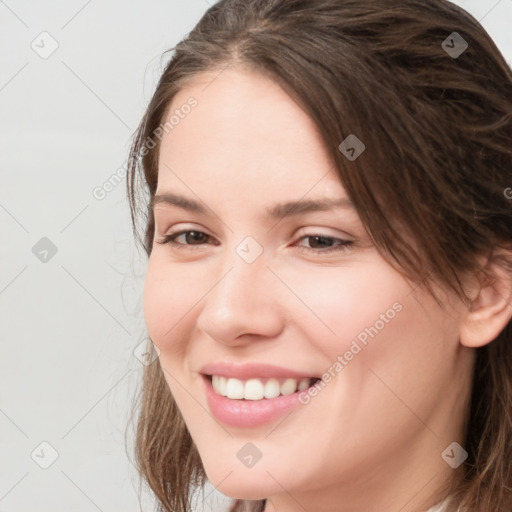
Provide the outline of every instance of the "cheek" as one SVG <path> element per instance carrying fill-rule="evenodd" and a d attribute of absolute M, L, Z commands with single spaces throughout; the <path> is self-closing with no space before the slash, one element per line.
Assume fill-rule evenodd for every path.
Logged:
<path fill-rule="evenodd" d="M 307 337 L 325 357 L 323 370 L 331 374 L 335 389 L 340 389 L 340 396 L 344 396 L 349 381 L 353 396 L 360 394 L 361 403 L 371 404 L 384 398 L 388 390 L 376 376 L 381 376 L 398 392 L 415 400 L 425 389 L 434 375 L 438 374 L 442 383 L 447 377 L 450 363 L 457 346 L 457 322 L 438 307 L 434 300 L 422 288 L 408 282 L 398 273 L 384 262 L 377 261 L 365 265 L 364 272 L 348 269 L 332 269 L 320 268 L 296 278 L 292 289 L 307 307 L 297 301 L 295 320 Z M 343 373 L 343 379 L 335 378 Z"/>
<path fill-rule="evenodd" d="M 420 287 L 414 290 L 400 277 L 383 273 L 374 274 L 364 287 L 358 288 L 356 283 L 349 289 L 338 318 L 332 317 L 337 333 L 337 342 L 330 344 L 326 351 L 332 356 L 332 362 L 340 362 L 333 385 L 338 399 L 339 415 L 345 410 L 353 411 L 353 428 L 359 428 L 363 425 L 372 425 L 370 418 L 379 416 L 381 431 L 390 435 L 398 423 L 406 431 L 413 432 L 422 425 L 404 404 L 409 404 L 420 418 L 428 418 L 439 402 L 451 380 L 451 371 L 458 344 L 456 319 L 441 310 L 427 292 Z M 364 430 L 369 439 L 374 435 L 370 429 Z M 378 437 L 373 440 L 378 444 Z"/>
<path fill-rule="evenodd" d="M 293 289 L 302 304 L 296 300 L 296 321 L 301 322 L 305 331 L 309 333 L 309 339 L 314 340 L 334 356 L 350 349 L 351 342 L 357 338 L 362 346 L 378 333 L 389 329 L 390 325 L 394 324 L 403 313 L 403 303 L 411 289 L 405 280 L 397 273 L 379 262 L 365 265 L 364 273 L 354 268 L 329 268 L 321 267 L 306 273 L 288 277 L 294 280 Z"/>
<path fill-rule="evenodd" d="M 187 278 L 187 272 L 173 265 L 165 264 L 158 255 L 152 255 L 148 264 L 144 288 L 144 316 L 147 329 L 150 336 L 155 345 L 163 352 L 173 352 L 181 350 L 185 339 L 184 333 L 188 315 L 197 299 L 197 291 L 191 285 L 192 281 Z"/>

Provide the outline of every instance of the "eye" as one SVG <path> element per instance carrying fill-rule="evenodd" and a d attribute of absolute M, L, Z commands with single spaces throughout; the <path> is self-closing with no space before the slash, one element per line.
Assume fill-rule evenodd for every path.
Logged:
<path fill-rule="evenodd" d="M 307 247 L 296 244 L 300 251 L 312 253 L 323 254 L 334 252 L 348 251 L 354 243 L 353 241 L 319 234 L 312 234 L 302 236 L 299 241 L 310 239 L 310 244 L 314 247 Z M 160 244 L 168 244 L 180 250 L 189 247 L 193 250 L 197 250 L 192 246 L 202 246 L 211 237 L 203 232 L 195 230 L 185 230 L 169 234 L 156 242 Z M 183 237 L 184 242 L 177 242 L 178 237 Z M 213 245 L 219 245 L 219 242 L 214 242 Z"/>
<path fill-rule="evenodd" d="M 354 241 L 318 234 L 311 234 L 310 235 L 306 235 L 300 238 L 300 240 L 310 239 L 310 244 L 312 240 L 313 247 L 311 247 L 298 246 L 300 251 L 304 251 L 323 254 L 329 253 L 337 251 L 338 252 L 342 251 L 346 252 L 353 245 Z"/>
<path fill-rule="evenodd" d="M 175 233 L 171 233 L 159 240 L 157 240 L 157 243 L 162 244 L 167 244 L 178 249 L 183 249 L 190 245 L 195 246 L 203 244 L 205 239 L 212 238 L 203 232 L 194 230 L 184 230 Z M 178 242 L 177 243 L 176 239 L 184 235 L 185 235 L 184 239 L 186 243 Z M 213 244 L 218 246 L 218 243 Z M 194 243 L 187 243 L 192 241 Z"/>

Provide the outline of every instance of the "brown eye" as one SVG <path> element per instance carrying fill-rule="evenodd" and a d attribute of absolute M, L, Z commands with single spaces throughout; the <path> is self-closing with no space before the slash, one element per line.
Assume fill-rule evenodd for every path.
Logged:
<path fill-rule="evenodd" d="M 157 241 L 157 243 L 162 244 L 168 244 L 176 248 L 180 249 L 185 248 L 188 246 L 195 246 L 202 245 L 210 236 L 200 231 L 192 230 L 184 230 L 175 233 L 171 233 L 167 235 L 160 240 Z M 183 237 L 184 242 L 178 242 L 175 240 L 181 236 L 185 236 Z"/>
<path fill-rule="evenodd" d="M 300 238 L 300 240 L 310 239 L 313 242 L 310 242 L 311 247 L 298 246 L 301 251 L 304 251 L 322 254 L 329 253 L 336 251 L 347 251 L 354 242 L 350 240 L 341 239 L 339 238 L 321 235 L 307 235 Z"/>

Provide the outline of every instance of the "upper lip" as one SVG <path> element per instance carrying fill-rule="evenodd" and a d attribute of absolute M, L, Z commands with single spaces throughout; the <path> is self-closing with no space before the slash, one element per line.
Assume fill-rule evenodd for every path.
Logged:
<path fill-rule="evenodd" d="M 215 375 L 236 378 L 242 380 L 246 380 L 252 378 L 293 378 L 297 379 L 306 378 L 317 378 L 313 374 L 268 364 L 254 363 L 237 364 L 226 362 L 217 362 L 207 364 L 201 368 L 200 372 L 206 375 Z"/>

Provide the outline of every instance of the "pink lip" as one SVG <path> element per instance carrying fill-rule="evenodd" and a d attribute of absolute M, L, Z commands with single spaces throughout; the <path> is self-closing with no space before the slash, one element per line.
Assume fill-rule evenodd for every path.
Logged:
<path fill-rule="evenodd" d="M 225 424 L 237 427 L 255 427 L 266 424 L 279 418 L 300 405 L 299 394 L 305 391 L 298 391 L 289 395 L 282 395 L 275 398 L 256 401 L 241 399 L 230 399 L 218 394 L 214 391 L 209 377 L 205 375 L 201 375 L 202 379 L 204 383 L 208 405 L 211 412 L 219 421 Z M 218 369 L 214 374 L 218 375 Z"/>
<path fill-rule="evenodd" d="M 253 363 L 237 364 L 221 362 L 207 364 L 200 369 L 200 373 L 207 375 L 216 375 L 237 378 L 241 380 L 247 380 L 251 378 L 293 378 L 297 379 L 306 378 L 321 377 L 310 373 L 306 373 L 293 370 L 273 365 Z"/>

